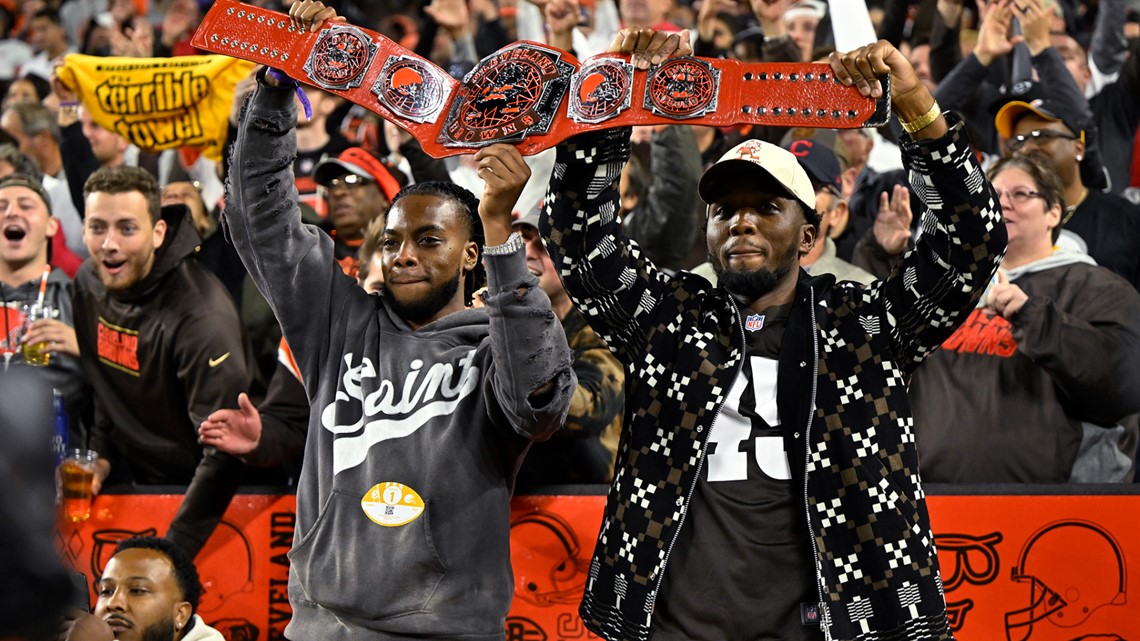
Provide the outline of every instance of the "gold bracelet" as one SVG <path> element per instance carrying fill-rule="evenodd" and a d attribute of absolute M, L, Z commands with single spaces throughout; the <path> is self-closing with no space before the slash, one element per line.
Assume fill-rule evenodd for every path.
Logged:
<path fill-rule="evenodd" d="M 921 130 L 933 123 L 942 113 L 939 105 L 935 99 L 933 104 L 928 111 L 921 116 L 914 120 L 909 122 L 900 120 L 899 121 L 904 130 L 908 133 L 912 134 Z"/>

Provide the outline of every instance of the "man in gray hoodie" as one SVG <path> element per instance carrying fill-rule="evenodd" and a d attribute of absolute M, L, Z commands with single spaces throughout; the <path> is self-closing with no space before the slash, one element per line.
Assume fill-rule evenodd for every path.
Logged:
<path fill-rule="evenodd" d="M 496 144 L 475 156 L 486 187 L 481 202 L 451 183 L 420 183 L 404 189 L 391 203 L 380 245 L 385 286 L 380 294 L 366 294 L 334 261 L 332 240 L 317 228 L 302 224 L 292 173 L 296 118 L 292 88 L 275 73 L 260 73 L 258 88 L 245 106 L 232 156 L 226 220 L 237 250 L 279 320 L 296 359 L 312 407 L 297 498 L 297 518 L 288 592 L 294 613 L 285 635 L 289 638 L 333 640 L 425 638 L 501 640 L 513 589 L 509 555 L 509 504 L 515 473 L 531 441 L 545 439 L 561 425 L 576 385 L 565 335 L 536 277 L 528 272 L 523 241 L 511 228 L 511 210 L 530 173 L 515 148 Z M 481 280 L 483 258 L 488 286 L 482 310 L 467 307 Z M 307 29 L 334 15 L 331 10 L 309 14 L 300 26 Z"/>

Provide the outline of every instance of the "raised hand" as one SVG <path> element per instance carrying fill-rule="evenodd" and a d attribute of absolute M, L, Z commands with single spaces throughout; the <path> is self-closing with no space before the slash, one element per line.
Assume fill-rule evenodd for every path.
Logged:
<path fill-rule="evenodd" d="M 671 56 L 691 55 L 690 31 L 686 30 L 679 32 L 656 31 L 652 29 L 624 28 L 618 32 L 607 51 L 611 53 L 631 53 L 630 61 L 636 68 L 644 70 L 653 65 L 659 64 Z"/>
<path fill-rule="evenodd" d="M 902 123 L 914 123 L 931 110 L 935 102 L 929 90 L 922 84 L 908 59 L 885 39 L 846 53 L 833 52 L 828 59 L 836 78 L 848 86 L 855 86 L 863 96 L 878 98 L 882 96 L 882 87 L 878 77 L 890 75 L 891 108 Z M 911 134 L 917 138 L 927 138 L 940 136 L 945 133 L 947 126 L 943 117 L 939 115 L 921 130 Z"/>
<path fill-rule="evenodd" d="M 506 241 L 512 230 L 512 214 L 518 199 L 531 175 L 530 169 L 517 149 L 511 145 L 499 143 L 482 149 L 475 155 L 477 175 L 486 182 L 479 207 L 479 214 L 483 222 L 485 236 L 487 245 L 499 245 Z"/>
<path fill-rule="evenodd" d="M 911 228 L 913 217 L 909 201 L 909 189 L 903 185 L 895 185 L 890 195 L 885 191 L 880 194 L 879 205 L 879 210 L 875 220 L 873 233 L 877 242 L 884 251 L 891 255 L 896 255 L 901 253 L 905 250 L 912 235 Z"/>
<path fill-rule="evenodd" d="M 1007 0 L 999 0 L 988 7 L 980 24 L 974 54 L 982 65 L 989 66 L 996 59 L 1006 55 L 1012 50 L 1013 45 L 1009 37 L 1009 32 L 1012 21 L 1012 13 Z"/>
<path fill-rule="evenodd" d="M 424 8 L 424 12 L 431 18 L 454 39 L 461 37 L 470 27 L 470 12 L 466 0 L 433 0 Z"/>
<path fill-rule="evenodd" d="M 315 32 L 321 29 L 326 21 L 344 22 L 345 18 L 338 16 L 335 9 L 317 0 L 300 0 L 294 2 L 289 9 L 289 16 L 295 28 L 303 32 L 308 31 Z"/>
<path fill-rule="evenodd" d="M 572 37 L 573 29 L 577 26 L 579 18 L 579 0 L 551 0 L 544 5 L 544 18 L 550 32 L 550 45 L 567 51 L 572 48 Z"/>
<path fill-rule="evenodd" d="M 1041 0 L 1013 0 L 1010 8 L 1018 18 L 1021 26 L 1022 35 L 1010 38 L 1013 45 L 1023 41 L 1029 48 L 1031 55 L 1036 56 L 1050 46 L 1050 29 L 1054 14 L 1050 11 L 1045 9 Z"/>
<path fill-rule="evenodd" d="M 262 432 L 262 424 L 259 412 L 244 392 L 238 396 L 239 409 L 222 409 L 211 413 L 198 429 L 199 441 L 220 451 L 236 456 L 243 456 L 255 450 L 259 443 Z"/>
<path fill-rule="evenodd" d="M 997 282 L 990 285 L 985 305 L 995 313 L 1011 321 L 1028 300 L 1028 295 L 1017 285 L 1010 282 L 1004 271 L 1000 270 L 997 273 Z"/>

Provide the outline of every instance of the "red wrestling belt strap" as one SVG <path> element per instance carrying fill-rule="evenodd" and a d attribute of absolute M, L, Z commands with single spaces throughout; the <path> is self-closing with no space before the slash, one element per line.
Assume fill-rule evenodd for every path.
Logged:
<path fill-rule="evenodd" d="M 329 23 L 319 32 L 298 32 L 285 14 L 226 0 L 217 0 L 192 38 L 194 47 L 275 67 L 300 81 L 319 87 L 370 109 L 414 135 L 426 152 L 436 158 L 471 152 L 499 141 L 515 144 L 524 155 L 535 154 L 581 132 L 632 125 L 689 124 L 716 126 L 747 124 L 789 127 L 854 128 L 884 125 L 890 113 L 888 79 L 884 79 L 883 98 L 866 98 L 835 80 L 828 65 L 801 63 L 743 63 L 733 60 L 686 57 L 674 57 L 646 71 L 634 69 L 625 54 L 600 54 L 580 63 L 568 53 L 546 45 L 525 41 L 514 43 L 481 60 L 461 84 L 430 61 L 416 55 L 373 31 L 342 23 Z"/>

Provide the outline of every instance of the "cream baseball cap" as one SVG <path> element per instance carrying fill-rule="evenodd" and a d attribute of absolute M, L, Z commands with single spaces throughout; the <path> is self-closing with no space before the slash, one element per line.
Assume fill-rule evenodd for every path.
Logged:
<path fill-rule="evenodd" d="M 793 198 L 797 199 L 811 212 L 815 212 L 815 190 L 806 172 L 792 153 L 776 145 L 753 139 L 744 141 L 727 152 L 703 174 L 698 186 L 699 195 L 707 203 L 711 203 L 731 187 L 758 178 L 768 178 L 774 180 Z"/>

